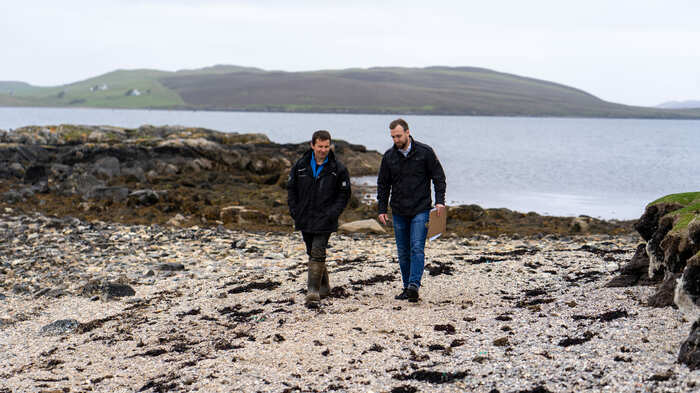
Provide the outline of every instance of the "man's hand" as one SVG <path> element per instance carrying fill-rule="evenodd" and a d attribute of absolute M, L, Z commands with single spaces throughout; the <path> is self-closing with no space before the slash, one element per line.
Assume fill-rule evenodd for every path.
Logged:
<path fill-rule="evenodd" d="M 378 218 L 380 222 L 384 225 L 387 225 L 387 221 L 388 217 L 387 214 L 379 214 Z"/>
<path fill-rule="evenodd" d="M 445 209 L 445 206 L 442 204 L 436 204 L 435 206 L 437 210 L 437 215 L 438 217 L 441 216 L 441 213 L 442 215 Z"/>

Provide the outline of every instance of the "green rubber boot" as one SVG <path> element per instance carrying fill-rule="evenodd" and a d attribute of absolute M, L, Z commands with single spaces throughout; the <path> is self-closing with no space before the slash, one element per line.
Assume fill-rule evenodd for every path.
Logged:
<path fill-rule="evenodd" d="M 306 304 L 309 305 L 317 303 L 320 301 L 319 291 L 322 279 L 323 273 L 324 263 L 310 260 L 308 266 L 308 282 L 306 300 Z"/>
<path fill-rule="evenodd" d="M 319 294 L 321 299 L 328 297 L 330 295 L 330 291 L 329 278 L 328 271 L 325 262 L 323 262 L 323 272 L 320 285 Z"/>

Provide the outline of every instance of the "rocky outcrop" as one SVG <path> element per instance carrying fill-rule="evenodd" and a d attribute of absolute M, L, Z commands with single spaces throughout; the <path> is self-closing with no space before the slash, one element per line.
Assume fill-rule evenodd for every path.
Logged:
<path fill-rule="evenodd" d="M 558 217 L 541 215 L 534 212 L 523 213 L 503 208 L 491 209 L 485 209 L 477 205 L 460 205 L 458 206 L 449 206 L 448 211 L 447 231 L 458 233 L 480 233 L 495 236 L 502 234 L 536 236 L 542 234 L 581 235 L 601 233 L 612 234 L 625 234 L 633 232 L 633 223 L 629 221 L 607 220 L 601 220 L 587 216 L 571 217 Z"/>
<path fill-rule="evenodd" d="M 59 216 L 71 215 L 90 220 L 117 221 L 143 224 L 177 222 L 183 225 L 222 225 L 247 229 L 291 226 L 286 205 L 286 183 L 289 167 L 309 148 L 308 143 L 290 144 L 275 144 L 262 134 L 225 133 L 200 128 L 143 126 L 136 129 L 102 126 L 61 125 L 53 127 L 24 127 L 11 132 L 0 132 L 0 203 L 24 211 L 38 211 Z M 380 163 L 380 154 L 338 139 L 334 144 L 335 151 L 353 176 L 376 174 Z M 362 218 L 363 211 L 355 214 L 351 219 Z"/>
<path fill-rule="evenodd" d="M 647 242 L 640 245 L 631 261 L 620 270 L 620 275 L 607 284 L 610 286 L 621 286 L 642 285 L 652 283 L 660 283 L 655 294 L 648 298 L 647 305 L 654 307 L 665 307 L 677 304 L 692 317 L 697 317 L 697 306 L 695 302 L 698 298 L 698 274 L 695 263 L 690 263 L 700 250 L 700 192 L 669 195 L 649 204 L 634 227 Z M 641 273 L 646 270 L 645 278 Z"/>

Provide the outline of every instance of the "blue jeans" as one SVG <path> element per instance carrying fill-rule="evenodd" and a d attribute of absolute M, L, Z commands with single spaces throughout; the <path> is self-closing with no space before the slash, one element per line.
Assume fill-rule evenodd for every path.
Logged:
<path fill-rule="evenodd" d="M 427 225 L 429 218 L 429 209 L 414 216 L 403 216 L 395 214 L 392 216 L 399 262 L 404 288 L 407 288 L 409 284 L 414 284 L 419 288 L 424 269 L 424 249 L 427 233 Z"/>

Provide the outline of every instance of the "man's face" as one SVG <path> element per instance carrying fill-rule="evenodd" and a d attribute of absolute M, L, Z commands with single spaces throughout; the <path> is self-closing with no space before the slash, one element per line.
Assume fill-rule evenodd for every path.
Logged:
<path fill-rule="evenodd" d="M 404 130 L 401 125 L 397 125 L 395 128 L 390 130 L 390 134 L 393 141 L 396 147 L 401 150 L 405 150 L 408 146 L 410 140 L 409 138 L 410 134 L 410 130 Z"/>
<path fill-rule="evenodd" d="M 316 139 L 315 143 L 311 144 L 311 147 L 314 153 L 316 160 L 322 162 L 328 156 L 330 149 L 330 140 L 326 140 Z"/>

